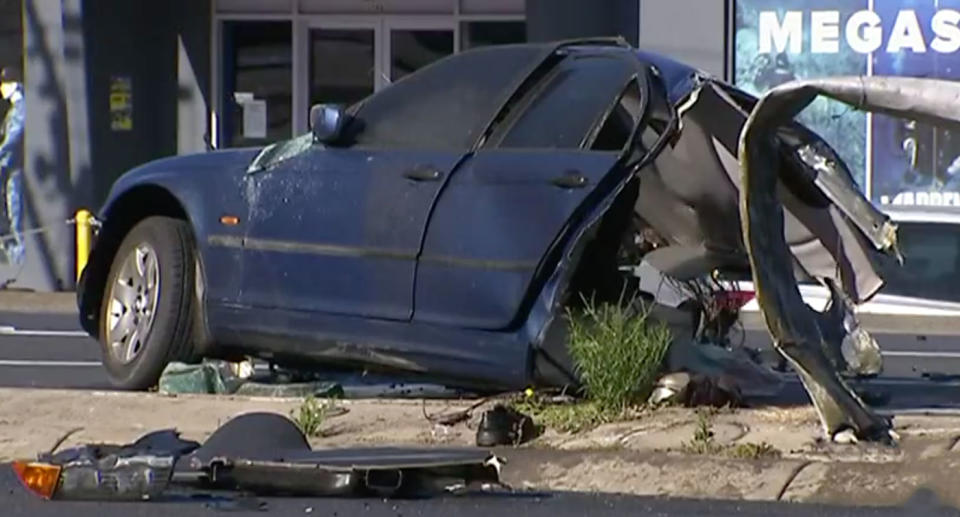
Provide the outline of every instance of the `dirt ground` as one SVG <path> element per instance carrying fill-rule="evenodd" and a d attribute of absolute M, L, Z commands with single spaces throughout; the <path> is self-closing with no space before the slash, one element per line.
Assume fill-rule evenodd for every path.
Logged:
<path fill-rule="evenodd" d="M 684 447 L 692 440 L 698 424 L 697 414 L 690 409 L 674 408 L 656 410 L 633 421 L 605 425 L 573 435 L 549 431 L 522 447 L 497 449 L 508 461 L 504 479 L 515 488 L 612 492 L 661 496 L 893 504 L 907 500 L 917 489 L 926 487 L 960 507 L 960 496 L 954 488 L 960 460 L 960 415 L 900 415 L 893 420 L 902 440 L 897 448 L 868 444 L 842 446 L 822 442 L 817 416 L 812 407 L 720 410 L 710 418 L 715 445 L 766 444 L 777 454 L 756 459 L 736 459 L 723 454 L 689 454 Z M 185 438 L 201 441 L 229 419 L 242 413 L 264 411 L 289 415 L 302 400 L 246 397 L 46 390 L 0 389 L 0 462 L 34 457 L 37 452 L 48 450 L 66 432 L 80 427 L 63 446 L 94 442 L 127 443 L 152 430 L 177 428 Z M 323 423 L 323 436 L 310 439 L 315 448 L 392 445 L 433 446 L 472 446 L 483 405 L 467 421 L 451 426 L 437 425 L 426 417 L 467 409 L 474 401 L 349 400 L 336 402 L 338 410 Z"/>

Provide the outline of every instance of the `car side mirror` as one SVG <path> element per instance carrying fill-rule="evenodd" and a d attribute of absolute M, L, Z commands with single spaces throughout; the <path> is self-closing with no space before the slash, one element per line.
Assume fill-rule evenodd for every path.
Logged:
<path fill-rule="evenodd" d="M 312 133 L 315 141 L 326 144 L 336 141 L 341 135 L 345 124 L 346 116 L 342 107 L 338 105 L 324 104 L 319 104 L 311 107 L 310 114 L 310 124 Z"/>

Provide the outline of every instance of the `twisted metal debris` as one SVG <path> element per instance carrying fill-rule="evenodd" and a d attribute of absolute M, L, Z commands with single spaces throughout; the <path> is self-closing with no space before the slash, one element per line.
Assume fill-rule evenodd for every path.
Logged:
<path fill-rule="evenodd" d="M 879 347 L 855 321 L 849 289 L 826 281 L 832 293 L 833 308 L 822 315 L 804 304 L 794 279 L 791 256 L 784 238 L 784 210 L 776 192 L 777 182 L 784 170 L 774 134 L 820 95 L 829 97 L 859 109 L 960 129 L 960 83 L 912 78 L 853 77 L 793 82 L 774 89 L 761 99 L 751 114 L 741 135 L 739 156 L 743 187 L 740 193 L 740 211 L 744 238 L 748 249 L 758 301 L 776 347 L 795 367 L 819 414 L 825 433 L 835 439 L 853 433 L 857 438 L 888 441 L 896 438 L 890 421 L 872 412 L 840 377 L 838 370 L 846 365 L 876 371 L 879 358 Z M 851 220 L 877 250 L 889 254 L 896 254 L 896 227 L 849 183 L 838 181 L 829 164 L 813 160 L 801 149 L 797 152 L 816 174 L 815 182 L 834 200 L 843 200 L 844 216 Z"/>

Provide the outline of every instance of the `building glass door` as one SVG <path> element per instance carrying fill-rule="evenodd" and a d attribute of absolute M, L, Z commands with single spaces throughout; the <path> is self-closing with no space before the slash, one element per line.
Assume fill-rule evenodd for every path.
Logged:
<path fill-rule="evenodd" d="M 414 20 L 386 20 L 384 24 L 384 32 L 390 36 L 385 39 L 386 46 L 383 50 L 384 54 L 385 75 L 393 82 L 455 52 L 455 32 L 454 25 L 448 22 L 432 23 Z"/>
<path fill-rule="evenodd" d="M 223 121 L 221 125 L 223 146 L 230 147 L 264 145 L 290 136 L 292 125 L 292 36 L 291 23 L 287 21 L 229 21 L 223 23 L 223 97 L 221 101 Z"/>
<path fill-rule="evenodd" d="M 380 37 L 379 27 L 375 23 L 343 24 L 329 23 L 311 27 L 309 31 L 309 45 L 308 100 L 310 106 L 321 103 L 350 105 L 363 99 L 374 92 L 378 83 L 379 66 L 378 52 Z"/>
<path fill-rule="evenodd" d="M 280 10 L 267 16 L 236 13 L 220 15 L 215 25 L 219 46 L 215 59 L 217 103 L 211 122 L 217 129 L 214 147 L 259 146 L 289 138 L 309 130 L 309 111 L 311 106 L 322 103 L 349 106 L 398 80 L 453 53 L 486 45 L 521 42 L 525 39 L 525 24 L 520 16 L 475 14 L 472 9 L 466 14 L 282 14 Z M 232 5 L 218 3 L 223 10 Z"/>
<path fill-rule="evenodd" d="M 308 111 L 310 106 L 321 103 L 350 105 L 397 80 L 454 52 L 455 48 L 455 25 L 451 20 L 438 22 L 406 18 L 376 17 L 365 19 L 354 17 L 343 20 L 320 18 L 310 23 L 308 48 L 309 60 L 307 105 L 302 108 Z"/>

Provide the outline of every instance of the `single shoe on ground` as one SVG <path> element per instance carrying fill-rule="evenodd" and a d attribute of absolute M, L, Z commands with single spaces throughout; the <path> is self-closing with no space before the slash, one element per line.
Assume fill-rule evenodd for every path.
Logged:
<path fill-rule="evenodd" d="M 484 413 L 478 428 L 476 440 L 477 446 L 486 447 L 501 445 L 517 445 L 533 438 L 536 433 L 532 418 L 512 408 L 499 404 Z"/>

